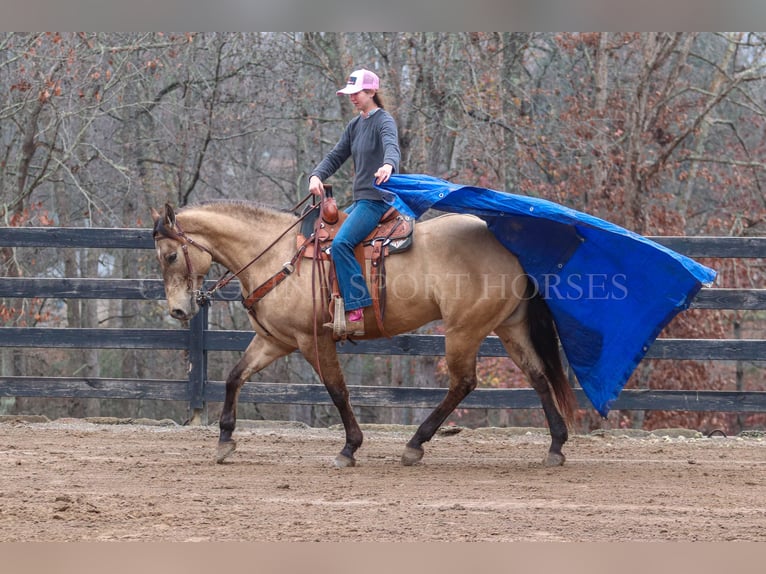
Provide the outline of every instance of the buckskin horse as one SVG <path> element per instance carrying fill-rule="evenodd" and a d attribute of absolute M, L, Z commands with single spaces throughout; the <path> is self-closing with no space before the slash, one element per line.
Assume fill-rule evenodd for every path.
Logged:
<path fill-rule="evenodd" d="M 424 443 L 428 442 L 461 401 L 477 386 L 477 353 L 484 338 L 494 332 L 539 395 L 552 438 L 543 465 L 560 466 L 566 461 L 562 451 L 577 403 L 561 363 L 555 326 L 544 299 L 535 291 L 516 257 L 499 243 L 482 220 L 472 215 L 444 215 L 415 224 L 412 247 L 389 258 L 386 264 L 387 300 L 381 329 L 372 313 L 365 313 L 365 339 L 402 334 L 439 319 L 443 323 L 449 382 L 447 393 L 406 444 L 400 463 L 408 467 L 422 460 Z M 286 261 L 296 262 L 297 214 L 244 201 L 219 201 L 184 207 L 177 212 L 167 203 L 160 212 L 152 208 L 153 235 L 171 316 L 179 320 L 190 320 L 204 303 L 201 288 L 213 261 L 238 277 L 244 298 L 266 284 L 269 292 L 254 304 L 249 320 L 256 334 L 227 378 L 215 461 L 221 463 L 237 448 L 233 437 L 239 391 L 251 375 L 298 349 L 318 374 L 339 413 L 345 429 L 345 444 L 333 463 L 339 467 L 355 466 L 355 453 L 363 441 L 363 434 L 353 413 L 331 330 L 322 326 L 328 319 L 328 305 L 310 261 L 294 272 Z"/>

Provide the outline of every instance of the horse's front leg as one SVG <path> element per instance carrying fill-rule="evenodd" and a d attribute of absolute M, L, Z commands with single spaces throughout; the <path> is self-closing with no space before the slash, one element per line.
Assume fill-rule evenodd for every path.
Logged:
<path fill-rule="evenodd" d="M 236 412 L 239 393 L 243 385 L 252 374 L 261 370 L 277 359 L 287 355 L 295 349 L 284 345 L 269 337 L 256 336 L 248 346 L 243 355 L 227 377 L 225 388 L 225 398 L 222 412 L 219 421 L 220 433 L 216 456 L 216 463 L 222 463 L 236 448 L 236 442 L 232 437 L 236 422 Z"/>
<path fill-rule="evenodd" d="M 333 462 L 337 468 L 354 467 L 356 463 L 354 455 L 363 442 L 363 434 L 356 419 L 351 406 L 348 391 L 338 359 L 334 341 L 328 336 L 322 336 L 315 342 L 312 336 L 299 343 L 302 354 L 318 373 L 340 415 L 345 431 L 345 445 Z"/>

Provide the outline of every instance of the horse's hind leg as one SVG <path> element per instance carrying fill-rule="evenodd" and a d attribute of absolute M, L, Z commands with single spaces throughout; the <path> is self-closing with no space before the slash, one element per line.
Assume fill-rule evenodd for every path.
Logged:
<path fill-rule="evenodd" d="M 551 387 L 545 373 L 543 361 L 535 351 L 530 337 L 526 319 L 516 324 L 503 324 L 495 330 L 510 357 L 526 375 L 531 385 L 539 395 L 549 428 L 551 439 L 551 446 L 543 462 L 544 466 L 560 466 L 564 464 L 565 457 L 562 451 L 563 446 L 568 439 L 568 431 L 566 423 L 557 407 Z"/>
<path fill-rule="evenodd" d="M 243 355 L 227 377 L 225 388 L 225 398 L 219 422 L 220 433 L 216 456 L 216 462 L 221 463 L 236 449 L 236 442 L 232 437 L 236 422 L 237 399 L 242 386 L 252 374 L 263 369 L 275 360 L 292 352 L 294 348 L 282 345 L 267 337 L 256 336 L 248 346 Z"/>
<path fill-rule="evenodd" d="M 461 340 L 460 336 L 447 334 L 445 338 L 446 349 L 445 353 L 450 379 L 450 385 L 446 396 L 428 417 L 421 424 L 406 446 L 400 462 L 406 466 L 410 466 L 420 461 L 425 453 L 422 444 L 430 440 L 438 429 L 459 404 L 477 385 L 476 370 L 476 358 L 480 342 L 473 342 Z"/>
<path fill-rule="evenodd" d="M 345 445 L 334 461 L 335 467 L 342 468 L 355 466 L 356 462 L 354 455 L 363 442 L 363 434 L 355 417 L 350 403 L 349 394 L 338 359 L 334 342 L 328 337 L 321 337 L 315 342 L 312 336 L 299 342 L 301 353 L 317 372 L 340 415 L 345 431 Z"/>

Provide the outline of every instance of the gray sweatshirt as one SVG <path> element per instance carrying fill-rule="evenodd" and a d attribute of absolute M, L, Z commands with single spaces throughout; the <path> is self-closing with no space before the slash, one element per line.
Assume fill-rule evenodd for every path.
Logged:
<path fill-rule="evenodd" d="M 366 118 L 360 114 L 349 122 L 336 145 L 312 172 L 309 177 L 317 175 L 323 182 L 338 170 L 349 157 L 353 157 L 354 165 L 353 200 L 366 199 L 380 200 L 381 196 L 374 186 L 374 174 L 381 165 L 387 163 L 393 166 L 393 173 L 398 173 L 400 158 L 397 127 L 393 118 L 386 110 L 378 108 Z"/>

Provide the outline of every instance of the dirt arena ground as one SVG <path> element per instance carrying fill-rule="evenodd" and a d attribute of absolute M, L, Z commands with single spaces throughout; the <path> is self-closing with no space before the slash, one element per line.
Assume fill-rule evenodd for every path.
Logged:
<path fill-rule="evenodd" d="M 343 444 L 341 429 L 312 429 L 290 424 L 243 421 L 235 434 L 240 446 L 224 466 L 212 462 L 218 432 L 215 426 L 187 427 L 158 423 L 105 424 L 69 419 L 38 424 L 11 418 L 0 422 L 0 541 L 540 541 L 766 541 L 766 438 L 759 436 L 707 438 L 697 434 L 672 432 L 626 436 L 619 431 L 572 437 L 566 447 L 567 464 L 560 468 L 544 468 L 541 463 L 550 441 L 542 429 L 478 429 L 438 435 L 427 445 L 424 463 L 410 468 L 399 465 L 399 456 L 413 429 L 398 427 L 365 427 L 365 440 L 354 469 L 335 469 L 331 462 Z"/>

